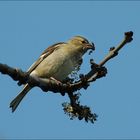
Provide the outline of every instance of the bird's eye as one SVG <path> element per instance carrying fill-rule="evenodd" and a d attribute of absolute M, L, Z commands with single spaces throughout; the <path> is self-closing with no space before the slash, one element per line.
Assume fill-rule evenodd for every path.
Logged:
<path fill-rule="evenodd" d="M 89 42 L 85 40 L 82 41 L 83 44 L 87 44 Z"/>

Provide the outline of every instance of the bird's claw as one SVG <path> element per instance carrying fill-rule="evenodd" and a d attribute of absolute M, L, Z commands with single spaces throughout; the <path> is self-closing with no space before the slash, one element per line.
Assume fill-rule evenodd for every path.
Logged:
<path fill-rule="evenodd" d="M 58 80 L 53 77 L 50 77 L 50 79 L 54 81 L 54 83 L 55 81 L 58 86 L 62 84 L 62 82 Z"/>

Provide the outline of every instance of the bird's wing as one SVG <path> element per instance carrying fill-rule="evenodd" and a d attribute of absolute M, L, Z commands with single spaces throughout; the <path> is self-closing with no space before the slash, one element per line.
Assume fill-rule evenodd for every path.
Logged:
<path fill-rule="evenodd" d="M 44 50 L 44 51 L 40 56 L 38 60 L 34 62 L 31 66 L 27 71 L 29 74 L 41 63 L 44 59 L 52 53 L 54 52 L 52 51 L 54 51 L 60 47 L 60 45 L 65 44 L 67 43 L 61 42 L 59 43 L 57 43 L 51 46 Z"/>

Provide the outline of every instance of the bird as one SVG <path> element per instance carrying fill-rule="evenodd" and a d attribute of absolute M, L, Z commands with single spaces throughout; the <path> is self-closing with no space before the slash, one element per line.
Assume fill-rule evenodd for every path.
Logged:
<path fill-rule="evenodd" d="M 85 37 L 81 36 L 74 36 L 66 42 L 60 42 L 50 46 L 46 49 L 44 51 L 36 61 L 31 65 L 27 71 L 28 72 L 30 76 L 41 78 L 50 78 L 63 83 L 65 80 L 69 75 L 70 74 L 81 66 L 82 62 L 82 57 L 89 49 L 94 50 L 95 48 L 94 43 L 88 41 Z M 12 100 L 10 104 L 10 107 L 12 110 L 13 113 L 17 108 L 20 103 L 25 96 L 33 87 L 30 87 L 29 83 L 25 84 L 21 92 Z"/>

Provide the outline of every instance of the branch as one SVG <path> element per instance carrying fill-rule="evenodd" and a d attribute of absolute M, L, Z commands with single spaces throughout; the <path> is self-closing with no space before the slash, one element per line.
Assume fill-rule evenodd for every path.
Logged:
<path fill-rule="evenodd" d="M 109 54 L 97 65 L 100 67 L 101 67 L 108 61 L 118 55 L 120 49 L 124 47 L 125 45 L 133 40 L 132 35 L 133 37 L 133 33 L 131 30 L 130 32 L 126 32 L 123 40 L 115 49 L 115 47 L 111 48 L 110 49 Z M 91 82 L 95 80 L 96 78 L 97 80 L 98 73 L 93 73 L 95 72 L 91 70 L 87 75 L 88 78 L 89 76 L 88 81 L 89 82 Z"/>
<path fill-rule="evenodd" d="M 81 79 L 80 81 L 72 85 L 71 84 L 72 89 L 78 89 L 84 88 L 86 89 L 89 85 L 89 83 L 95 81 L 97 79 L 102 77 L 106 75 L 107 71 L 103 66 L 106 62 L 118 55 L 119 50 L 125 46 L 125 45 L 133 40 L 132 35 L 133 37 L 133 32 L 126 32 L 125 35 L 124 40 L 116 47 L 110 48 L 109 54 L 98 64 L 95 64 L 92 59 L 91 62 L 91 71 L 82 78 Z M 63 105 L 65 113 L 69 115 L 71 118 L 72 119 L 76 117 L 80 120 L 84 118 L 86 122 L 90 121 L 90 122 L 94 123 L 94 122 L 98 116 L 94 113 L 91 113 L 91 112 L 90 108 L 86 106 L 80 105 L 79 98 L 79 96 L 78 95 L 74 95 L 71 93 L 72 94 L 68 94 L 70 99 L 71 103 L 64 103 Z M 74 105 L 73 103 L 74 100 Z"/>
<path fill-rule="evenodd" d="M 72 93 L 83 88 L 86 89 L 90 84 L 92 82 L 96 81 L 96 79 L 98 79 L 106 75 L 107 71 L 105 67 L 103 67 L 106 62 L 118 55 L 120 49 L 122 49 L 125 45 L 133 40 L 132 35 L 133 37 L 133 33 L 131 30 L 130 32 L 126 32 L 123 41 L 116 47 L 110 48 L 110 50 L 107 56 L 98 64 L 94 63 L 91 59 L 91 69 L 87 74 L 83 75 L 80 76 L 80 80 L 73 83 L 61 83 L 58 85 L 54 80 L 50 79 L 44 79 L 30 76 L 27 72 L 23 72 L 22 70 L 15 68 L 9 67 L 9 66 L 4 64 L 0 64 L 0 71 L 2 74 L 6 74 L 10 76 L 13 80 L 18 81 L 19 86 L 20 85 L 28 83 L 31 87 L 37 86 L 41 88 L 43 91 L 48 92 L 46 91 L 51 91 L 55 93 L 60 93 L 64 96 L 66 92 L 68 94 L 71 102 L 70 104 L 64 105 L 64 108 L 66 112 L 72 105 L 73 109 L 70 113 L 75 116 L 78 116 L 78 118 L 85 118 L 86 121 L 90 120 L 92 123 L 94 119 L 95 121 L 97 116 L 96 114 L 92 114 L 90 110 L 87 106 L 81 106 L 78 100 L 80 98 L 75 95 Z"/>
<path fill-rule="evenodd" d="M 116 47 L 110 48 L 110 50 L 108 54 L 99 64 L 96 64 L 93 62 L 90 63 L 94 66 L 93 67 L 91 66 L 92 69 L 85 75 L 85 79 L 86 79 L 84 82 L 82 81 L 81 80 L 75 83 L 76 84 L 71 84 L 71 88 L 77 90 L 75 89 L 79 89 L 83 88 L 83 83 L 85 83 L 85 85 L 88 84 L 89 86 L 89 83 L 94 81 L 99 78 L 100 78 L 99 74 L 100 73 L 95 70 L 97 66 L 101 68 L 106 62 L 118 55 L 120 49 L 124 47 L 125 45 L 133 40 L 132 35 L 133 37 L 133 32 L 131 31 L 129 32 L 127 32 L 123 35 L 125 35 L 123 41 L 115 48 Z M 105 76 L 104 74 L 100 77 Z"/>

